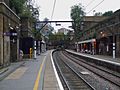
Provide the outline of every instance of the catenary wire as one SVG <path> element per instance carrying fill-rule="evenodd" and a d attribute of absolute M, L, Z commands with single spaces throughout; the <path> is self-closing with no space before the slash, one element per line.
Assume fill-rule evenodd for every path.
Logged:
<path fill-rule="evenodd" d="M 86 8 L 94 2 L 96 0 L 93 0 L 89 2 L 85 7 Z"/>
<path fill-rule="evenodd" d="M 56 0 L 54 0 L 53 10 L 52 11 L 51 20 L 52 20 L 55 8 L 56 2 Z"/>
<path fill-rule="evenodd" d="M 94 7 L 89 11 L 86 13 L 88 14 L 96 8 L 102 3 L 103 3 L 104 0 L 103 0 L 100 2 Z"/>

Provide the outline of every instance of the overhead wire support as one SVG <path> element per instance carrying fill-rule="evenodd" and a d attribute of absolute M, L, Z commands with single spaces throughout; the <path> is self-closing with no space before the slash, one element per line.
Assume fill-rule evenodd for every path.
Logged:
<path fill-rule="evenodd" d="M 102 3 L 103 3 L 104 0 L 103 0 L 94 7 L 86 14 L 88 14 L 92 11 Z"/>

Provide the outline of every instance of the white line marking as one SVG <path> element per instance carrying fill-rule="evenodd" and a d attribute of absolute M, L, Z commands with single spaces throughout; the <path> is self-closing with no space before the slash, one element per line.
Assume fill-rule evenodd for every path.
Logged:
<path fill-rule="evenodd" d="M 79 55 L 84 56 L 89 58 L 94 59 L 101 61 L 107 62 L 108 63 L 115 64 L 120 66 L 120 63 L 115 62 L 107 60 L 108 59 L 103 59 L 99 58 L 92 56 L 94 57 L 86 55 L 72 51 L 68 50 L 66 51 Z"/>
<path fill-rule="evenodd" d="M 64 90 L 64 89 L 61 82 L 56 69 L 55 66 L 54 61 L 53 63 L 52 52 L 54 51 L 51 51 L 51 56 L 50 54 L 51 58 L 52 64 L 55 74 L 55 75 L 57 79 L 60 90 Z"/>

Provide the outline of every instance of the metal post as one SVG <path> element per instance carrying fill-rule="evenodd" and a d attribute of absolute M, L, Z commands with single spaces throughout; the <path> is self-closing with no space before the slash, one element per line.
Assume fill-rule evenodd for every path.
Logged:
<path fill-rule="evenodd" d="M 115 53 L 115 35 L 113 33 L 113 59 L 117 58 L 114 56 L 116 56 Z"/>
<path fill-rule="evenodd" d="M 81 44 L 81 52 L 83 52 L 82 43 Z"/>
<path fill-rule="evenodd" d="M 38 55 L 40 55 L 40 41 L 38 41 Z"/>
<path fill-rule="evenodd" d="M 36 41 L 34 41 L 34 59 L 36 59 Z"/>
<path fill-rule="evenodd" d="M 46 51 L 46 42 L 45 44 L 45 53 Z"/>
<path fill-rule="evenodd" d="M 94 49 L 94 42 L 92 42 L 92 54 L 94 55 L 95 54 Z"/>
<path fill-rule="evenodd" d="M 79 51 L 78 42 L 77 43 L 77 53 Z"/>

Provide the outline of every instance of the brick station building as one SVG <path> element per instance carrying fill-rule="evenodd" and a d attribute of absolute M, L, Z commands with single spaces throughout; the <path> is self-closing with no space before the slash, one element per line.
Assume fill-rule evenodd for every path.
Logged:
<path fill-rule="evenodd" d="M 10 64 L 10 62 L 15 62 L 13 61 L 19 60 L 19 35 L 18 37 L 19 33 L 19 22 L 20 18 L 8 7 L 9 3 L 9 0 L 0 0 L 0 66 L 6 66 Z"/>
<path fill-rule="evenodd" d="M 91 52 L 95 54 L 109 55 L 110 56 L 119 57 L 120 55 L 120 10 L 116 10 L 118 11 L 114 12 L 112 16 L 108 17 L 107 17 L 99 22 L 91 26 L 92 25 L 87 24 L 87 27 L 84 27 L 84 28 L 81 34 L 80 35 L 80 39 L 78 43 L 78 47 L 80 52 L 86 52 L 91 53 Z"/>

